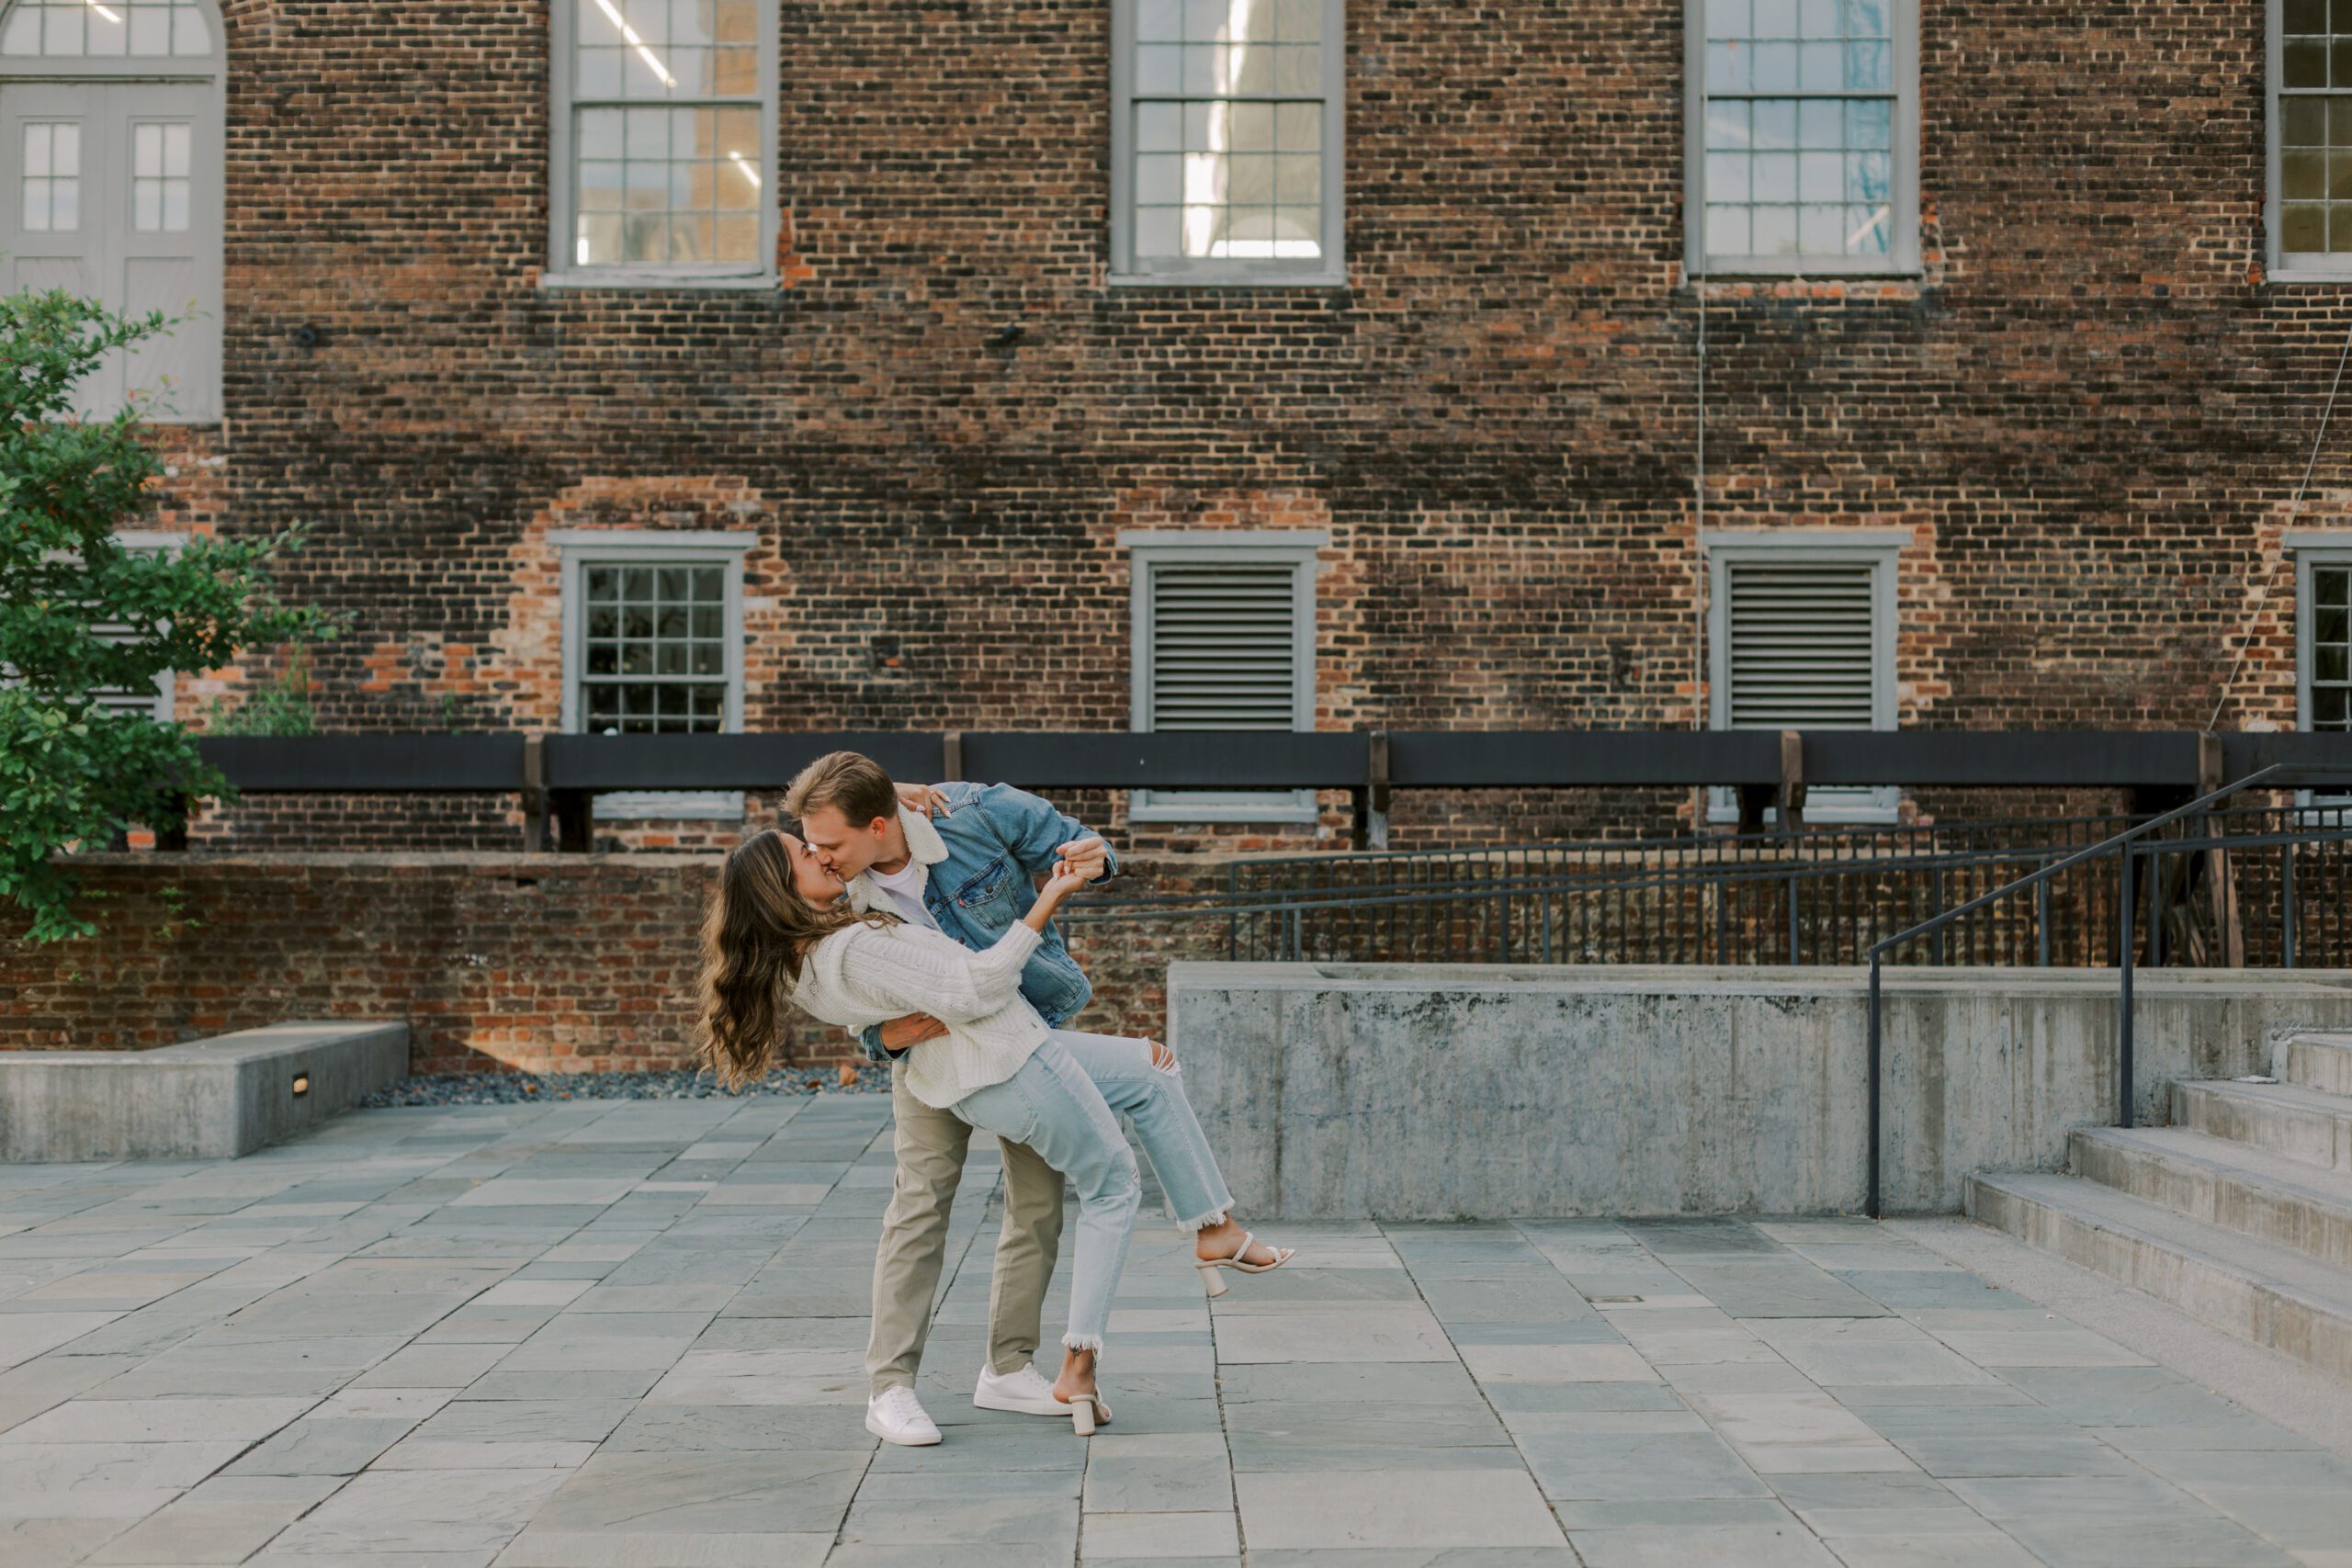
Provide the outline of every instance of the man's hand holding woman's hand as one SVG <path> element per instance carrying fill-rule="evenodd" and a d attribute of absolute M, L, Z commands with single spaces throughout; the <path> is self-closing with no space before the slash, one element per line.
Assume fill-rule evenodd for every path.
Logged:
<path fill-rule="evenodd" d="M 1084 882 L 1099 880 L 1106 872 L 1108 864 L 1108 848 L 1100 837 L 1091 836 L 1058 846 L 1057 874 L 1066 866 L 1081 872 Z"/>
<path fill-rule="evenodd" d="M 1065 858 L 1057 862 L 1035 902 L 1024 919 L 1032 928 L 1043 932 L 1053 915 L 1065 901 L 1094 879 L 1094 873 L 1085 862 Z"/>

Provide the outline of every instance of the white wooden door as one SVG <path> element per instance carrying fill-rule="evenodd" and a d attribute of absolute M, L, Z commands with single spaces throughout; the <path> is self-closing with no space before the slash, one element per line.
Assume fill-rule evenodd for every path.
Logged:
<path fill-rule="evenodd" d="M 160 310 L 171 322 L 168 333 L 111 357 L 82 388 L 82 412 L 96 418 L 112 414 L 133 394 L 150 401 L 153 418 L 198 423 L 219 418 L 220 197 L 213 88 L 206 83 L 10 83 L 0 88 L 0 291 L 67 288 L 129 315 Z"/>

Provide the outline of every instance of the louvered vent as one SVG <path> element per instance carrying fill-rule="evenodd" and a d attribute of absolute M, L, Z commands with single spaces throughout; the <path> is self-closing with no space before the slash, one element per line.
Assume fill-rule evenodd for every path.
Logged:
<path fill-rule="evenodd" d="M 1871 728 L 1875 719 L 1874 572 L 1869 563 L 1775 563 L 1728 562 L 1726 574 L 1731 728 Z"/>
<path fill-rule="evenodd" d="M 134 713 L 167 719 L 169 716 L 160 711 L 160 694 L 156 691 L 140 694 L 127 688 L 102 688 L 91 693 L 95 705 L 107 711 Z M 131 636 L 131 627 L 125 624 L 99 623 L 91 627 L 95 635 L 112 640 L 126 640 Z"/>
<path fill-rule="evenodd" d="M 1156 730 L 1293 729 L 1297 715 L 1296 571 L 1290 565 L 1163 565 L 1152 573 L 1150 725 Z"/>

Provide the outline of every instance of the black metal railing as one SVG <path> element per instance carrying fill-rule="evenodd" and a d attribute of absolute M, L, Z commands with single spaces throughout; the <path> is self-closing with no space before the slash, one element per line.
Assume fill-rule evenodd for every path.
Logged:
<path fill-rule="evenodd" d="M 1259 960 L 1793 964 L 1859 963 L 1871 941 L 2114 831 L 2130 818 L 2104 817 L 1808 829 L 1793 833 L 1703 834 L 1501 849 L 1243 859 L 1227 872 L 1228 956 Z M 2075 910 L 2098 897 L 2094 885 L 2045 903 L 2030 921 L 1985 921 L 1946 942 L 1962 962 L 2064 964 L 2091 962 Z"/>
<path fill-rule="evenodd" d="M 2280 851 L 2280 886 L 2286 890 L 2279 952 L 2286 967 L 2299 957 L 2298 863 L 2308 852 L 2332 850 L 2332 874 L 2341 877 L 2342 844 L 2351 835 L 2345 808 L 2324 806 L 2288 808 L 2282 823 L 2246 830 L 2216 807 L 2248 789 L 2319 785 L 2340 789 L 2352 781 L 2352 772 L 2274 762 L 2171 810 L 2156 814 L 1872 943 L 1867 952 L 1868 1177 L 1864 1212 L 1874 1219 L 1883 1213 L 1883 964 L 1889 953 L 1935 936 L 1955 923 L 2076 869 L 2111 857 L 2114 863 L 2115 961 L 2120 976 L 2116 1112 L 2120 1126 L 2133 1125 L 2136 1096 L 2132 988 L 2140 939 L 2140 897 L 2143 886 L 2152 903 L 2152 958 L 2165 957 L 2166 874 L 2214 855 L 2242 856 L 2251 850 L 2273 846 Z M 2245 901 L 2227 874 L 2216 874 L 2211 884 L 2223 962 L 2243 943 L 2243 927 L 2234 920 Z M 2158 836 L 2182 823 L 2194 826 L 2169 840 Z M 2340 937 L 2344 916 L 2336 912 L 2335 934 Z M 2140 874 L 2143 860 L 2154 874 Z"/>
<path fill-rule="evenodd" d="M 1138 894 L 1120 886 L 1063 917 L 1076 924 L 1193 922 L 1191 953 L 1250 962 L 1859 965 L 1884 936 L 1921 929 L 1898 959 L 1924 964 L 2075 967 L 2115 964 L 2118 886 L 2098 862 L 2080 862 L 2032 886 L 2031 899 L 1978 904 L 1977 898 L 2146 819 L 2111 816 L 1555 844 L 1506 849 L 1243 858 L 1227 865 L 1220 887 Z M 2198 820 L 2205 838 L 2142 843 L 2152 963 L 2352 966 L 2352 808 L 2264 807 L 2210 812 Z"/>

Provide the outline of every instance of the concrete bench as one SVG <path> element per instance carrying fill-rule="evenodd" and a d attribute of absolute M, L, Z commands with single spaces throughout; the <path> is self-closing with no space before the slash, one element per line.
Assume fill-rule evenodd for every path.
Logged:
<path fill-rule="evenodd" d="M 307 1021 L 268 1026 L 153 1050 L 0 1053 L 0 1162 L 83 1161 L 130 1158 L 227 1158 L 239 1156 L 318 1124 L 406 1074 L 410 1036 L 405 1023 Z"/>

